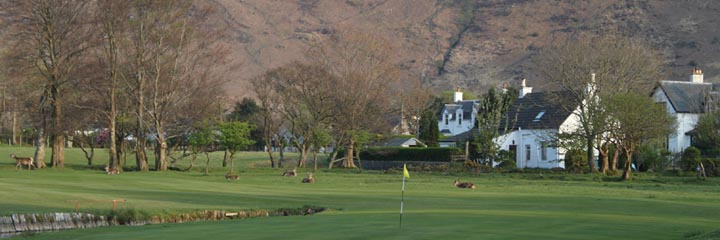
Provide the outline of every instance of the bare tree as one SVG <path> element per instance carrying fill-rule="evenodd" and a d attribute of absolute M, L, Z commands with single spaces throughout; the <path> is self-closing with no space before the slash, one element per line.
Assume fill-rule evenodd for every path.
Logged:
<path fill-rule="evenodd" d="M 645 91 L 656 81 L 662 72 L 662 62 L 658 53 L 641 41 L 618 36 L 611 35 L 600 37 L 580 37 L 567 40 L 544 49 L 536 60 L 536 70 L 542 79 L 548 82 L 549 88 L 558 89 L 564 94 L 568 94 L 570 98 L 562 98 L 558 96 L 558 102 L 566 111 L 571 112 L 579 118 L 579 129 L 572 134 L 584 139 L 587 153 L 590 171 L 597 171 L 593 151 L 597 147 L 595 141 L 608 130 L 607 115 L 603 113 L 603 108 L 600 100 L 601 96 L 619 92 Z"/>
<path fill-rule="evenodd" d="M 281 102 L 276 106 L 278 111 L 283 117 L 291 134 L 291 144 L 299 150 L 301 155 L 298 167 L 304 167 L 305 165 L 314 134 L 318 129 L 324 126 L 333 116 L 333 104 L 331 95 L 334 89 L 333 83 L 333 76 L 329 74 L 323 66 L 315 65 L 309 65 L 295 62 L 275 70 L 268 73 L 267 76 L 271 78 L 271 83 Z"/>
<path fill-rule="evenodd" d="M 19 51 L 26 51 L 28 58 L 26 63 L 34 65 L 38 75 L 44 80 L 43 87 L 43 96 L 38 107 L 48 110 L 41 113 L 50 119 L 50 129 L 49 133 L 52 140 L 52 149 L 51 166 L 63 168 L 64 164 L 65 129 L 63 127 L 63 109 L 66 91 L 65 85 L 75 78 L 74 74 L 83 59 L 83 54 L 88 47 L 88 35 L 90 31 L 85 21 L 88 10 L 87 6 L 89 1 L 79 0 L 34 0 L 32 1 L 7 1 L 5 6 L 10 12 L 11 22 L 15 25 L 13 34 L 21 44 Z M 37 152 L 42 151 L 39 146 Z M 41 128 L 40 133 L 44 132 Z"/>
<path fill-rule="evenodd" d="M 190 100 L 195 96 L 203 96 L 206 100 L 202 103 L 214 103 L 224 95 L 221 90 L 223 77 L 219 73 L 224 65 L 224 57 L 227 51 L 217 43 L 220 35 L 205 22 L 213 11 L 189 1 L 134 1 L 131 14 L 130 29 L 131 43 L 128 59 L 130 59 L 131 93 L 135 98 L 137 123 L 136 140 L 136 157 L 139 169 L 147 170 L 147 158 L 144 153 L 146 130 L 151 130 L 156 142 L 155 155 L 155 169 L 162 171 L 168 168 L 167 154 L 169 138 L 176 137 L 168 133 L 183 131 L 170 131 L 171 124 L 188 121 L 180 110 L 188 110 L 187 106 L 199 104 Z"/>
<path fill-rule="evenodd" d="M 404 86 L 403 90 L 400 94 L 400 104 L 396 104 L 400 106 L 401 125 L 406 125 L 408 132 L 417 137 L 419 134 L 420 119 L 424 111 L 428 110 L 433 105 L 434 97 L 429 87 L 423 86 L 419 79 L 415 79 L 408 83 L 403 85 Z"/>
<path fill-rule="evenodd" d="M 338 131 L 337 136 L 346 137 L 346 139 L 336 139 L 336 143 L 345 145 L 347 150 L 346 158 L 343 162 L 342 167 L 352 168 L 356 167 L 353 161 L 355 140 L 349 132 L 364 130 L 368 131 L 388 126 L 386 115 L 392 108 L 390 104 L 391 88 L 399 78 L 398 67 L 393 61 L 395 54 L 388 40 L 382 37 L 372 33 L 353 30 L 341 30 L 323 41 L 319 41 L 311 48 L 309 55 L 327 69 L 334 77 L 333 85 L 334 89 L 333 102 L 335 103 L 332 127 Z M 341 142 L 337 140 L 346 140 Z"/>
<path fill-rule="evenodd" d="M 260 76 L 256 77 L 251 80 L 251 85 L 253 90 L 257 95 L 261 109 L 259 113 L 259 124 L 258 128 L 261 129 L 264 143 L 265 149 L 271 162 L 271 167 L 274 168 L 279 167 L 279 160 L 277 164 L 273 154 L 273 150 L 276 145 L 275 142 L 280 141 L 281 137 L 279 133 L 283 125 L 283 120 L 279 112 L 280 99 L 273 86 L 273 78 L 275 78 L 276 71 L 270 71 Z"/>
<path fill-rule="evenodd" d="M 130 11 L 130 5 L 121 2 L 110 0 L 101 0 L 96 2 L 96 16 L 102 38 L 101 45 L 102 47 L 98 58 L 103 70 L 104 75 L 99 80 L 106 84 L 91 84 L 91 86 L 100 86 L 104 87 L 95 91 L 100 92 L 106 96 L 99 99 L 104 105 L 100 112 L 107 121 L 109 148 L 109 157 L 108 164 L 111 169 L 117 169 L 120 165 L 120 161 L 118 152 L 117 121 L 119 116 L 118 103 L 118 95 L 120 87 L 120 78 L 122 61 L 120 52 L 122 43 L 120 42 L 127 38 L 127 21 Z"/>

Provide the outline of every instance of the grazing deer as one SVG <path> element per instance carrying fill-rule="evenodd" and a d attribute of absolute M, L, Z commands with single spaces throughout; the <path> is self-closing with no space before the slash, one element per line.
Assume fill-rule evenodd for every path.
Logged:
<path fill-rule="evenodd" d="M 315 180 L 312 174 L 313 173 L 309 173 L 308 172 L 307 177 L 306 177 L 302 179 L 302 183 L 315 183 Z"/>
<path fill-rule="evenodd" d="M 238 180 L 239 178 L 239 176 L 237 175 L 233 175 L 229 172 L 227 172 L 225 176 L 226 179 L 229 180 Z"/>
<path fill-rule="evenodd" d="M 291 177 L 297 176 L 297 168 L 295 168 L 291 171 L 286 171 L 281 175 L 284 176 L 290 177 L 293 176 Z"/>
<path fill-rule="evenodd" d="M 460 188 L 467 188 L 474 189 L 476 188 L 475 184 L 474 184 L 470 182 L 460 182 L 459 179 L 456 179 L 453 184 L 457 187 Z"/>
<path fill-rule="evenodd" d="M 19 169 L 21 166 L 26 165 L 28 166 L 28 170 L 30 170 L 31 166 L 32 167 L 38 168 L 34 165 L 33 161 L 34 161 L 32 157 L 17 157 L 14 152 L 12 155 L 11 153 L 11 157 L 16 160 L 16 169 Z"/>
<path fill-rule="evenodd" d="M 104 169 L 106 173 L 106 174 L 110 175 L 113 174 L 120 174 L 120 172 L 121 172 L 119 168 L 110 168 L 107 164 Z"/>

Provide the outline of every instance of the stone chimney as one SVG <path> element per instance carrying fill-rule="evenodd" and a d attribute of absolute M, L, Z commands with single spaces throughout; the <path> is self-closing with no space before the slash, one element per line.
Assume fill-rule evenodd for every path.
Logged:
<path fill-rule="evenodd" d="M 532 92 L 532 87 L 527 87 L 526 84 L 526 79 L 524 78 L 523 77 L 519 91 L 519 98 L 522 98 L 527 94 Z"/>
<path fill-rule="evenodd" d="M 461 91 L 461 87 L 460 89 L 459 86 L 454 94 L 453 102 L 458 102 L 463 101 L 463 92 Z"/>
<path fill-rule="evenodd" d="M 693 68 L 692 73 L 690 79 L 692 83 L 703 83 L 703 74 L 701 69 L 699 68 Z"/>

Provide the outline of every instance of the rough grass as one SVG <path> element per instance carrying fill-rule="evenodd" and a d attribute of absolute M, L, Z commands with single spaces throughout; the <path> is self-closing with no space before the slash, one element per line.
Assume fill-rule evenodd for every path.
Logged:
<path fill-rule="evenodd" d="M 254 219 L 129 227 L 124 226 L 23 235 L 35 239 L 203 239 L 239 238 L 251 239 L 292 238 L 309 239 L 606 239 L 716 239 L 720 221 L 720 181 L 713 179 L 704 181 L 688 178 L 638 174 L 632 182 L 609 181 L 601 176 L 528 173 L 524 174 L 487 174 L 473 175 L 412 172 L 405 191 L 405 212 L 402 231 L 398 228 L 401 175 L 370 171 L 338 170 L 315 172 L 317 184 L 303 184 L 299 181 L 307 170 L 299 169 L 299 177 L 281 177 L 282 169 L 268 169 L 262 153 L 242 153 L 238 173 L 240 181 L 226 181 L 223 176 L 227 170 L 218 166 L 222 153 L 215 153 L 210 177 L 200 171 L 182 172 L 124 172 L 119 175 L 105 175 L 102 171 L 87 168 L 78 150 L 69 148 L 67 169 L 16 170 L 9 156 L 12 151 L 24 154 L 33 150 L 2 147 L 0 153 L 9 157 L 0 159 L 0 215 L 31 212 L 72 211 L 74 205 L 66 200 L 103 201 L 113 199 L 126 199 L 119 207 L 157 214 L 210 209 L 226 210 L 294 208 L 310 205 L 336 209 L 313 216 L 258 218 Z M 81 203 L 81 210 L 94 211 L 110 209 L 110 202 Z M 455 189 L 451 184 L 455 178 L 476 183 L 478 190 Z"/>

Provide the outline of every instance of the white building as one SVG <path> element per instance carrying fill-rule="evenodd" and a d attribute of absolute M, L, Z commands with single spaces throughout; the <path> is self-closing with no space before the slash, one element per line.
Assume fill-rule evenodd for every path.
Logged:
<path fill-rule="evenodd" d="M 479 100 L 463 100 L 463 94 L 458 87 L 458 89 L 454 94 L 453 103 L 446 104 L 440 112 L 438 118 L 438 125 L 440 133 L 446 136 L 454 136 L 468 131 L 474 127 L 479 106 Z"/>
<path fill-rule="evenodd" d="M 668 111 L 676 120 L 676 124 L 675 131 L 667 137 L 667 150 L 673 153 L 679 153 L 683 151 L 692 144 L 692 133 L 699 118 L 703 114 L 708 111 L 712 101 L 718 99 L 718 89 L 720 85 L 711 83 L 704 83 L 702 70 L 695 68 L 690 76 L 690 81 L 660 81 L 653 92 L 653 97 L 655 101 L 666 105 Z"/>
<path fill-rule="evenodd" d="M 543 92 L 533 93 L 531 88 L 526 86 L 524 79 L 519 90 L 519 97 L 508 111 L 507 117 L 501 123 L 501 136 L 494 141 L 503 149 L 514 153 L 518 168 L 564 168 L 565 149 L 559 146 L 557 138 L 558 133 L 573 131 L 579 127 L 578 115 L 565 110 L 558 102 L 570 95 L 557 92 L 549 93 Z"/>

